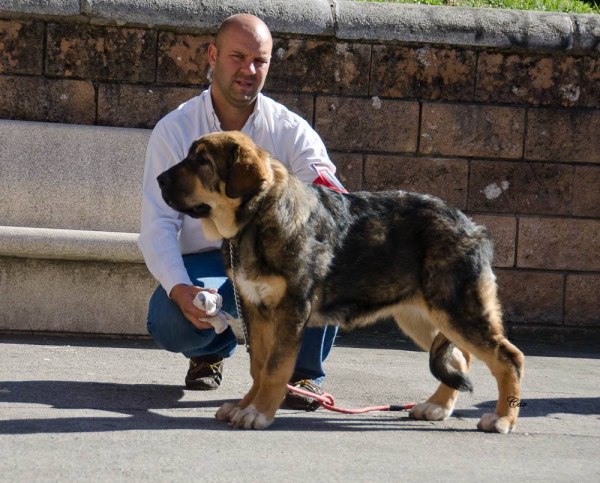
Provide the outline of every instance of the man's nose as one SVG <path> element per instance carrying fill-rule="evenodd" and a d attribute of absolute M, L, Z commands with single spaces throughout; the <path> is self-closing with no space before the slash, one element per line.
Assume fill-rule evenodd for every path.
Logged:
<path fill-rule="evenodd" d="M 168 173 L 164 172 L 158 176 L 157 179 L 160 189 L 164 189 L 170 185 L 171 181 L 171 179 Z"/>
<path fill-rule="evenodd" d="M 248 62 L 242 69 L 248 72 L 252 75 L 256 74 L 256 68 L 254 64 L 254 62 Z"/>

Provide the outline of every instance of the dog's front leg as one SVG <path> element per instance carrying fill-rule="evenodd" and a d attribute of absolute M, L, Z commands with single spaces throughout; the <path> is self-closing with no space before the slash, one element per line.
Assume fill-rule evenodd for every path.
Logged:
<path fill-rule="evenodd" d="M 302 330 L 298 327 L 297 322 L 289 322 L 285 323 L 277 318 L 270 324 L 272 331 L 272 336 L 264 338 L 266 359 L 260 371 L 258 389 L 251 402 L 244 408 L 239 407 L 229 415 L 230 425 L 237 428 L 254 429 L 265 429 L 273 422 L 275 414 L 283 401 L 287 390 L 286 386 L 292 376 L 301 342 Z"/>
<path fill-rule="evenodd" d="M 261 374 L 266 361 L 268 347 L 266 342 L 273 338 L 272 329 L 272 325 L 267 321 L 261 318 L 258 313 L 253 313 L 249 329 L 250 335 L 250 371 L 252 379 L 252 387 L 244 397 L 236 403 L 230 402 L 223 404 L 216 414 L 216 418 L 223 421 L 228 421 L 240 410 L 246 409 L 251 403 L 258 392 L 260 386 Z"/>

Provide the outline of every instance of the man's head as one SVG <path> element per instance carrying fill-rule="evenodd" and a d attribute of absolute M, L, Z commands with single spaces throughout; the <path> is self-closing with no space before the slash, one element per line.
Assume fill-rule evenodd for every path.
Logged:
<path fill-rule="evenodd" d="M 272 40 L 270 32 L 265 23 L 257 17 L 247 14 L 239 14 L 230 17 L 223 22 L 217 34 L 215 43 L 210 45 L 208 51 L 208 59 L 213 71 L 213 93 L 221 100 L 237 108 L 242 108 L 252 104 L 263 87 L 270 63 L 272 47 Z"/>

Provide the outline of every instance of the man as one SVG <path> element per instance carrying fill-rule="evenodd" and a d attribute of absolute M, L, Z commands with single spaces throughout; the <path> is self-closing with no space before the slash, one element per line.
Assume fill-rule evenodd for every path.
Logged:
<path fill-rule="evenodd" d="M 217 389 L 222 381 L 223 360 L 233 354 L 238 341 L 230 328 L 218 335 L 209 323 L 199 321 L 207 315 L 193 305 L 193 298 L 202 290 L 218 291 L 223 297 L 223 310 L 233 315 L 237 314 L 232 288 L 224 269 L 219 248 L 221 242 L 210 242 L 204 237 L 200 221 L 174 211 L 164 203 L 156 178 L 162 172 L 185 158 L 192 142 L 198 137 L 213 132 L 235 130 L 244 132 L 303 181 L 312 182 L 317 176 L 311 165 L 316 164 L 333 174 L 336 169 L 329 159 L 323 142 L 306 121 L 260 93 L 269 69 L 273 41 L 268 27 L 254 15 L 240 14 L 226 19 L 219 29 L 214 44 L 209 46 L 208 57 L 212 72 L 212 86 L 200 95 L 183 104 L 160 121 L 152 132 L 148 146 L 145 166 L 141 228 L 139 244 L 149 270 L 160 283 L 149 303 L 148 330 L 159 346 L 170 351 L 183 353 L 191 361 L 185 381 L 188 388 L 203 390 Z M 306 330 L 291 384 L 321 395 L 321 384 L 325 375 L 322 364 L 333 344 L 338 327 L 329 326 L 325 328 L 310 328 Z M 319 407 L 317 400 L 289 393 L 286 398 L 286 405 L 292 408 L 313 410 Z"/>

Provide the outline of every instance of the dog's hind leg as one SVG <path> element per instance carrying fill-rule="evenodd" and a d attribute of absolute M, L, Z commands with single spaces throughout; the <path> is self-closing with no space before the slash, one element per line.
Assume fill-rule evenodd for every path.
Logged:
<path fill-rule="evenodd" d="M 486 363 L 496 380 L 499 392 L 499 399 L 494 413 L 484 414 L 478 424 L 478 429 L 483 431 L 505 433 L 515 429 L 519 408 L 515 401 L 519 402 L 521 381 L 524 368 L 524 356 L 506 337 L 503 330 L 500 308 L 497 299 L 495 278 L 492 271 L 483 272 L 475 288 L 466 291 L 466 297 L 461 306 L 460 315 L 454 320 L 448 319 L 449 325 L 445 332 L 449 339 L 467 350 Z"/>
<path fill-rule="evenodd" d="M 446 349 L 446 361 L 461 374 L 467 374 L 472 359 L 469 353 L 456 347 L 441 347 L 441 343 L 445 339 L 429 318 L 429 312 L 424 303 L 417 303 L 413 305 L 403 306 L 394 312 L 394 317 L 399 327 L 425 351 L 432 351 L 430 357 L 430 366 L 435 357 L 441 354 L 441 349 Z M 425 402 L 415 405 L 408 414 L 415 419 L 432 420 L 445 420 L 451 415 L 457 400 L 459 391 L 455 388 L 448 386 L 442 382 L 432 396 Z M 438 341 L 438 345 L 434 346 L 434 341 Z"/>

